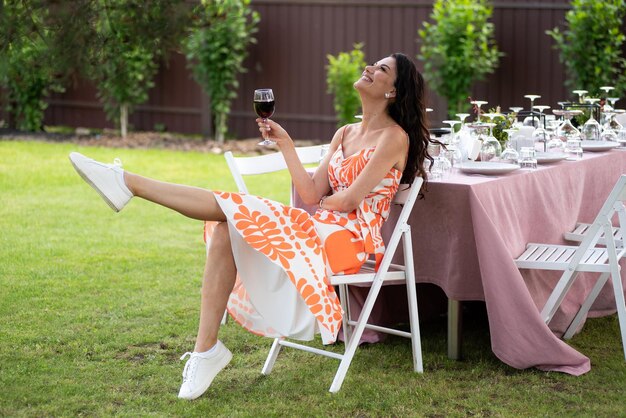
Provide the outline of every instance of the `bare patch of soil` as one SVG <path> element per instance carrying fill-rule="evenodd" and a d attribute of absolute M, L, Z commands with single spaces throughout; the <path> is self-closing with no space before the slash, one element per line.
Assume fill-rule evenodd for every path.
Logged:
<path fill-rule="evenodd" d="M 99 146 L 115 148 L 137 148 L 144 149 L 153 148 L 203 152 L 219 154 L 228 151 L 238 154 L 264 154 L 278 151 L 276 147 L 258 146 L 259 138 L 227 140 L 223 145 L 211 140 L 204 140 L 171 133 L 153 132 L 130 132 L 126 138 L 122 138 L 117 131 L 108 130 L 95 134 L 85 130 L 77 129 L 75 133 L 69 134 L 38 132 L 23 132 L 0 129 L 0 140 L 33 140 L 53 142 L 68 142 L 86 146 Z M 297 146 L 316 145 L 317 141 L 307 140 L 294 140 Z"/>

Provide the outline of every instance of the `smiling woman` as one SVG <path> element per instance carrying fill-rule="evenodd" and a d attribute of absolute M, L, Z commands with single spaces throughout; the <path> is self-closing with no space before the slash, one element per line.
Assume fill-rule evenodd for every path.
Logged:
<path fill-rule="evenodd" d="M 318 331 L 325 344 L 334 343 L 343 315 L 334 289 L 328 283 L 328 274 L 355 273 L 371 255 L 379 262 L 385 249 L 380 228 L 389 215 L 390 204 L 401 182 L 411 184 L 417 175 L 426 179 L 425 160 L 430 158 L 427 149 L 430 141 L 425 121 L 422 78 L 415 66 L 405 55 L 397 53 L 381 59 L 375 65 L 367 66 L 354 85 L 360 96 L 363 112 L 363 122 L 344 126 L 335 133 L 327 153 L 312 178 L 300 162 L 292 138 L 278 123 L 269 119 L 256 119 L 263 138 L 273 140 L 282 153 L 297 192 L 307 204 L 319 203 L 319 209 L 312 217 L 303 210 L 251 195 L 208 190 L 157 181 L 123 170 L 119 162 L 111 165 L 100 163 L 77 153 L 70 153 L 70 159 L 76 170 L 116 212 L 122 210 L 131 198 L 139 197 L 166 207 L 193 219 L 218 222 L 213 231 L 204 274 L 199 327 L 194 351 L 183 355 L 190 357 L 185 366 L 179 398 L 195 399 L 206 391 L 217 374 L 230 362 L 232 354 L 218 339 L 219 322 L 226 307 L 234 318 L 250 331 L 270 337 L 288 337 L 310 341 Z"/>

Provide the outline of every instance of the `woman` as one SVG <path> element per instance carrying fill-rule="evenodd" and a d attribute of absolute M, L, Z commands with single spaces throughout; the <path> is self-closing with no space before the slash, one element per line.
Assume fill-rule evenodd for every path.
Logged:
<path fill-rule="evenodd" d="M 178 397 L 195 400 L 207 390 L 215 376 L 231 361 L 232 353 L 217 339 L 220 322 L 226 307 L 234 318 L 250 331 L 270 337 L 281 336 L 309 340 L 319 331 L 325 344 L 334 342 L 339 330 L 342 312 L 334 289 L 328 284 L 327 275 L 356 272 L 371 254 L 380 260 L 384 251 L 380 228 L 388 216 L 390 203 L 400 183 L 411 183 L 417 174 L 425 178 L 424 159 L 432 160 L 427 151 L 429 136 L 425 123 L 425 109 L 423 101 L 423 79 L 413 64 L 405 55 L 396 53 L 367 67 L 354 85 L 362 100 L 363 122 L 342 127 L 334 135 L 328 153 L 311 178 L 298 159 L 292 139 L 280 125 L 271 120 L 256 119 L 262 135 L 275 141 L 285 159 L 297 192 L 307 204 L 319 203 L 320 210 L 312 217 L 302 210 L 250 195 L 213 191 L 155 181 L 123 170 L 119 164 L 102 164 L 76 153 L 70 153 L 70 160 L 80 175 L 118 212 L 134 195 L 172 209 L 194 219 L 217 222 L 212 234 L 203 280 L 199 329 L 193 353 L 186 353 L 183 357 L 190 356 L 183 371 L 183 381 Z"/>

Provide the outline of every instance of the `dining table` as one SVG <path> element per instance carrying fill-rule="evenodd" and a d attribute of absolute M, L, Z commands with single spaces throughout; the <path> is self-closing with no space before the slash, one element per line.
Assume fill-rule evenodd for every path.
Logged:
<path fill-rule="evenodd" d="M 488 319 L 491 348 L 496 357 L 516 369 L 534 368 L 580 375 L 590 370 L 590 359 L 560 338 L 571 322 L 597 278 L 595 273 L 581 273 L 548 325 L 541 319 L 540 312 L 561 273 L 556 271 L 519 270 L 514 260 L 523 253 L 529 242 L 574 245 L 565 241 L 563 234 L 574 229 L 577 222 L 592 222 L 620 175 L 626 173 L 626 149 L 613 149 L 601 152 L 585 152 L 580 160 L 560 160 L 538 165 L 536 169 L 521 169 L 502 174 L 468 174 L 456 168 L 439 179 L 428 181 L 423 192 L 423 198 L 416 203 L 410 216 L 416 282 L 434 284 L 444 292 L 448 299 L 448 350 L 451 357 L 459 356 L 459 333 L 460 304 L 464 301 L 484 301 Z M 609 315 L 616 311 L 611 285 L 609 281 L 589 311 L 588 318 Z M 395 317 L 378 304 L 372 313 L 371 322 L 388 325 L 393 322 L 406 322 L 406 318 Z M 388 237 L 401 208 L 393 208 L 383 230 L 383 236 Z M 364 338 L 376 341 L 376 333 L 370 331 Z M 351 308 L 358 310 L 359 299 L 357 291 L 357 301 L 351 301 Z M 620 341 L 615 341 L 615 349 L 619 350 Z M 298 205 L 297 194 L 293 202 Z"/>

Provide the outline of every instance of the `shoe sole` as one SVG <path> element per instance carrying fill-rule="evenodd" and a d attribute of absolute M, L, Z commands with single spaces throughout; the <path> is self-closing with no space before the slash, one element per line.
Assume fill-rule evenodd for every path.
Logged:
<path fill-rule="evenodd" d="M 228 350 L 223 357 L 218 370 L 212 375 L 206 384 L 205 388 L 203 384 L 203 387 L 199 388 L 189 396 L 180 399 L 192 400 L 196 399 L 206 392 L 212 383 L 215 377 L 229 364 L 232 359 L 232 353 Z"/>
<path fill-rule="evenodd" d="M 116 207 L 114 203 L 110 201 L 106 195 L 92 182 L 76 164 L 73 160 L 71 156 L 69 158 L 71 163 L 75 169 L 77 173 L 81 176 L 86 183 L 90 185 L 115 212 L 119 212 L 121 210 Z"/>

